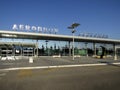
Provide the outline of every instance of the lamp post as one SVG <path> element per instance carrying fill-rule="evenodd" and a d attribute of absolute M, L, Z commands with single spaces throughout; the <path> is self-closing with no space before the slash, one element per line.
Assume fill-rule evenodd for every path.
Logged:
<path fill-rule="evenodd" d="M 72 25 L 67 28 L 72 30 L 71 31 L 73 35 L 73 42 L 72 51 L 73 61 L 74 59 L 74 33 L 77 31 L 74 29 L 80 25 L 79 23 L 73 23 Z"/>

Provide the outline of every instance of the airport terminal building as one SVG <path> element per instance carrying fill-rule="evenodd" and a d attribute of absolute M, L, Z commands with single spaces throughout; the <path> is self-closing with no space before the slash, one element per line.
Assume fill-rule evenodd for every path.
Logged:
<path fill-rule="evenodd" d="M 107 38 L 96 37 L 88 36 L 77 36 L 63 35 L 59 35 L 55 33 L 46 33 L 30 32 L 26 32 L 14 30 L 0 30 L 0 36 L 1 40 L 0 45 L 0 55 L 1 57 L 12 56 L 51 56 L 55 55 L 66 56 L 72 56 L 73 50 L 74 48 L 74 55 L 87 56 L 100 56 L 102 54 L 104 56 L 110 55 L 114 57 L 115 60 L 119 52 L 119 50 L 120 40 L 111 39 Z M 80 42 L 84 43 L 85 47 L 86 48 L 78 48 L 79 46 L 79 44 L 76 45 L 78 46 L 73 46 L 73 37 L 75 43 L 81 43 Z M 55 43 L 54 45 L 48 47 L 49 42 L 47 41 L 55 41 L 59 44 L 58 45 L 57 47 Z M 59 43 L 61 42 L 67 42 L 67 45 L 63 46 L 60 46 Z M 23 42 L 24 38 L 26 40 L 33 40 L 37 42 Z M 42 44 L 41 47 L 39 47 L 41 43 L 42 39 L 43 40 L 45 41 L 45 45 Z M 107 44 L 112 46 L 112 48 L 108 49 L 105 45 Z M 2 39 L 11 39 L 11 41 L 2 41 Z M 92 48 L 88 48 L 88 44 L 90 43 L 92 44 Z M 97 47 L 95 46 L 98 44 L 102 44 L 101 46 Z M 21 39 L 20 43 L 19 41 L 18 43 L 17 39 Z M 35 29 L 35 28 L 36 27 L 32 28 Z M 15 41 L 13 40 L 14 38 L 15 40 Z"/>

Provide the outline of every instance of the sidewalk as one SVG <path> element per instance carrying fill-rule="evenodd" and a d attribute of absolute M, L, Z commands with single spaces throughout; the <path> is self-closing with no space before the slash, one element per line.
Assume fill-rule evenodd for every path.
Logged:
<path fill-rule="evenodd" d="M 19 58 L 12 60 L 0 60 L 0 69 L 10 68 L 25 67 L 29 67 L 44 66 L 51 66 L 66 65 L 73 65 L 88 64 L 92 64 L 107 63 L 119 63 L 120 61 L 120 60 L 113 60 L 113 58 L 99 59 L 91 57 L 87 57 L 83 56 L 84 57 L 76 57 L 75 60 L 72 60 L 72 57 L 65 56 L 64 58 L 64 56 L 60 58 L 54 58 L 51 56 L 39 56 L 41 57 L 33 58 L 33 63 L 29 63 L 29 58 L 31 57 L 24 57 L 17 59 Z"/>

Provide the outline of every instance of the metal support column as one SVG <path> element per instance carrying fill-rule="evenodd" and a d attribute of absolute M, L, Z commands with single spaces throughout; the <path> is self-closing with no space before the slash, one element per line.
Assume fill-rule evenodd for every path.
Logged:
<path fill-rule="evenodd" d="M 93 57 L 96 57 L 96 43 L 93 43 L 94 54 Z"/>
<path fill-rule="evenodd" d="M 37 48 L 36 55 L 38 58 L 38 41 L 37 39 L 36 46 L 36 50 Z"/>
<path fill-rule="evenodd" d="M 88 57 L 88 45 L 87 47 L 88 43 L 86 41 L 85 45 L 86 49 L 86 57 Z"/>
<path fill-rule="evenodd" d="M 22 44 L 20 45 L 21 49 L 20 47 L 21 51 L 21 56 L 23 56 L 23 51 Z"/>
<path fill-rule="evenodd" d="M 113 47 L 114 47 L 114 60 L 117 60 L 117 56 L 116 52 L 117 48 L 115 43 Z"/>
<path fill-rule="evenodd" d="M 35 52 L 36 48 L 36 45 L 34 48 L 34 56 L 36 56 Z"/>
<path fill-rule="evenodd" d="M 71 49 L 70 40 L 69 43 L 69 56 L 71 56 Z"/>
<path fill-rule="evenodd" d="M 74 32 L 73 35 L 73 44 L 72 48 L 73 48 L 72 52 L 73 56 L 72 54 L 73 58 L 74 61 Z"/>
<path fill-rule="evenodd" d="M 16 50 L 14 45 L 12 43 L 12 48 L 13 52 L 12 53 L 15 58 L 15 50 Z"/>

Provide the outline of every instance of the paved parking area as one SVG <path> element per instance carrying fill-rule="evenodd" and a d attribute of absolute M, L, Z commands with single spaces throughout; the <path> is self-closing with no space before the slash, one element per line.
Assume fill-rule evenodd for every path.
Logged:
<path fill-rule="evenodd" d="M 11 60 L 0 60 L 0 69 L 7 68 L 22 67 L 26 67 L 41 66 L 49 66 L 64 65 L 71 65 L 86 64 L 90 64 L 105 63 L 115 63 L 120 62 L 120 60 L 113 60 L 113 58 L 99 59 L 91 57 L 84 57 L 86 56 L 80 57 L 76 57 L 75 60 L 72 60 L 72 57 L 64 56 L 59 58 L 55 58 L 51 56 L 41 56 L 39 57 L 34 57 L 33 59 L 33 63 L 30 63 L 29 58 L 32 58 L 30 57 L 15 57 L 15 59 Z"/>

